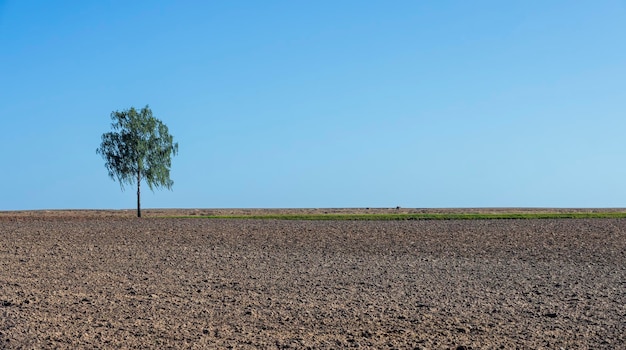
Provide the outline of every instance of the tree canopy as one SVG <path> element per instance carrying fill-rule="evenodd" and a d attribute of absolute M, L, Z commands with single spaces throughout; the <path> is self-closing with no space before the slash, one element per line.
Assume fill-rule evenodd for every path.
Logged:
<path fill-rule="evenodd" d="M 140 197 L 140 184 L 143 179 L 152 190 L 164 187 L 171 190 L 173 182 L 170 178 L 171 156 L 178 154 L 178 143 L 173 142 L 173 137 L 169 133 L 168 127 L 160 120 L 154 117 L 151 108 L 147 105 L 138 112 L 134 107 L 121 111 L 115 111 L 111 112 L 112 131 L 102 134 L 102 142 L 96 152 L 103 157 L 109 176 L 120 183 L 121 189 L 124 190 L 124 185 L 137 184 L 137 212 L 139 217 L 141 216 Z"/>

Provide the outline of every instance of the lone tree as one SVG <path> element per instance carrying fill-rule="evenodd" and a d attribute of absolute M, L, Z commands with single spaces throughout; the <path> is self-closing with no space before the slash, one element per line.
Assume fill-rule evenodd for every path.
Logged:
<path fill-rule="evenodd" d="M 109 175 L 113 180 L 117 179 L 123 191 L 125 183 L 131 185 L 137 182 L 137 216 L 141 218 L 140 193 L 140 185 L 143 178 L 151 189 L 163 187 L 171 190 L 173 182 L 170 178 L 171 156 L 178 154 L 178 143 L 173 143 L 173 137 L 169 134 L 167 126 L 153 116 L 151 109 L 147 106 L 138 111 L 133 107 L 127 110 L 111 112 L 112 130 L 114 131 L 102 134 L 102 142 L 96 152 L 103 157 Z"/>

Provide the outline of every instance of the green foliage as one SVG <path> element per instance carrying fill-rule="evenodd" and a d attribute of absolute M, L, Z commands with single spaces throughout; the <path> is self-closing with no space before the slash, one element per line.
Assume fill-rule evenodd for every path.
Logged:
<path fill-rule="evenodd" d="M 374 220 L 378 221 L 401 220 L 483 220 L 506 219 L 580 219 L 603 218 L 626 218 L 626 212 L 573 212 L 571 213 L 434 213 L 380 214 L 282 214 L 254 215 L 209 216 L 173 216 L 179 218 L 198 218 L 221 219 L 263 219 L 286 220 Z"/>
<path fill-rule="evenodd" d="M 117 179 L 123 191 L 125 184 L 137 184 L 139 201 L 139 188 L 141 180 L 145 180 L 151 190 L 163 187 L 171 190 L 173 182 L 170 178 L 171 156 L 178 154 L 178 144 L 173 142 L 173 138 L 169 133 L 167 126 L 154 116 L 148 105 L 139 111 L 132 107 L 127 110 L 111 112 L 113 131 L 102 134 L 102 142 L 96 152 L 103 157 L 109 175 L 113 180 Z"/>

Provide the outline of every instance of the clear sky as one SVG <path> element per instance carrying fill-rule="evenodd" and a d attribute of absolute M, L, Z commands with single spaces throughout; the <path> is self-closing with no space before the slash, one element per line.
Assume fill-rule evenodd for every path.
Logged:
<path fill-rule="evenodd" d="M 181 147 L 172 164 L 173 191 L 144 191 L 144 208 L 293 207 L 604 207 L 626 207 L 626 2 L 617 0 L 457 1 L 324 1 L 168 1 L 0 0 L 0 105 L 1 135 L 0 210 L 134 208 L 136 198 L 132 187 L 123 192 L 107 175 L 103 160 L 96 152 L 102 133 L 110 131 L 110 112 L 149 104 L 154 114 L 166 124 Z"/>

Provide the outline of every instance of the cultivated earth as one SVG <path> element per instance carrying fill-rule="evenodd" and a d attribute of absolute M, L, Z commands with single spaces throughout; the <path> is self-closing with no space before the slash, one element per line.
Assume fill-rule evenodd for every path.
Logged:
<path fill-rule="evenodd" d="M 179 212 L 147 211 L 144 219 L 133 218 L 134 211 L 0 212 L 0 349 L 70 348 L 297 348 L 540 349 L 626 349 L 626 219 L 367 221 L 303 221 L 158 218 L 162 215 L 229 214 L 215 211 L 192 210 Z"/>

